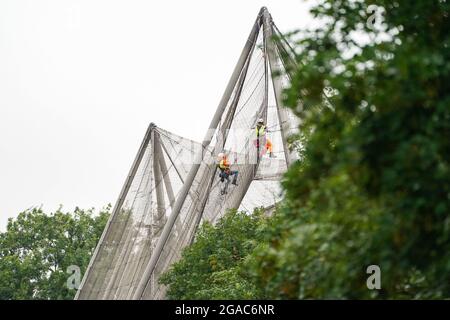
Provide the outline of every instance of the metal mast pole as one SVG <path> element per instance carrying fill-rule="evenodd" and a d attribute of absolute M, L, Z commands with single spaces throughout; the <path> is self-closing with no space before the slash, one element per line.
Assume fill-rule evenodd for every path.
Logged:
<path fill-rule="evenodd" d="M 173 207 L 173 206 L 175 202 L 175 197 L 171 182 L 170 177 L 168 173 L 167 165 L 165 161 L 159 135 L 159 133 L 157 133 L 157 137 L 155 145 L 155 149 L 157 153 L 158 159 L 159 164 L 162 172 L 163 180 L 164 178 L 164 183 L 171 207 Z"/>
<path fill-rule="evenodd" d="M 160 154 L 159 155 L 160 148 L 158 148 L 159 141 L 159 137 L 155 129 L 153 139 L 154 139 L 153 144 L 153 156 L 154 154 L 153 163 L 153 171 L 155 179 L 155 184 L 157 204 L 157 215 L 153 217 L 154 219 L 153 224 L 156 225 L 156 233 L 153 234 L 158 234 L 163 225 L 164 220 L 165 216 L 165 207 L 166 209 L 164 195 L 163 176 L 161 172 L 161 169 L 159 160 Z"/>
<path fill-rule="evenodd" d="M 290 152 L 289 148 L 288 139 L 290 134 L 289 119 L 282 98 L 282 83 L 279 76 L 273 76 L 273 73 L 277 75 L 281 74 L 277 62 L 276 45 L 274 42 L 273 35 L 272 18 L 266 8 L 263 12 L 263 23 L 266 51 L 268 54 L 274 90 L 276 101 L 277 109 L 281 132 L 286 162 L 288 166 L 296 160 L 294 152 Z"/>

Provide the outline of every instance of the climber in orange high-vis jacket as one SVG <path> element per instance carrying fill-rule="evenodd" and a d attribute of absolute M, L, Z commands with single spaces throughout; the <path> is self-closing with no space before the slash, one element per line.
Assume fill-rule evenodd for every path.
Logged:
<path fill-rule="evenodd" d="M 237 183 L 238 171 L 234 170 L 230 170 L 230 163 L 228 162 L 227 155 L 223 153 L 219 153 L 218 158 L 219 162 L 218 166 L 220 170 L 219 177 L 221 178 L 221 182 L 224 182 L 225 178 L 228 182 L 229 180 L 229 176 L 233 176 L 233 179 L 232 184 L 237 186 Z"/>

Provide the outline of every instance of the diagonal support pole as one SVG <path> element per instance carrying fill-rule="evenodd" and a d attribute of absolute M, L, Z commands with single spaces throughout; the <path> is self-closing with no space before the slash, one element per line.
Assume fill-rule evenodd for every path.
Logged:
<path fill-rule="evenodd" d="M 247 76 L 248 70 L 251 60 L 251 54 L 254 50 L 257 41 L 255 41 L 242 70 L 241 75 L 237 83 L 237 89 L 234 97 L 225 120 L 223 122 L 221 129 L 221 135 L 222 139 L 220 144 L 220 150 L 224 149 L 227 139 L 227 131 L 231 128 L 239 101 L 241 96 L 243 87 Z M 203 214 L 199 214 L 196 218 L 194 226 L 194 230 L 197 229 L 203 217 L 204 209 L 209 198 L 205 196 L 200 206 L 201 209 L 199 211 Z M 214 173 L 211 177 L 206 190 L 206 194 L 209 194 L 210 192 L 216 175 Z M 195 238 L 195 232 L 189 241 L 189 244 L 193 242 Z M 245 193 L 250 184 L 248 182 L 248 186 L 243 188 Z M 257 37 L 259 32 L 254 36 Z M 216 171 L 217 167 L 212 170 Z M 219 145 L 217 145 L 216 150 L 217 148 Z M 253 170 L 256 172 L 256 169 Z"/>

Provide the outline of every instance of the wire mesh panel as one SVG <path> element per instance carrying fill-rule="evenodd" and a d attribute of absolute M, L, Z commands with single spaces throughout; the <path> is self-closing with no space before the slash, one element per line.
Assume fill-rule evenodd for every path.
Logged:
<path fill-rule="evenodd" d="M 268 36 L 267 21 L 264 29 L 264 13 L 267 19 L 267 11 L 261 10 L 231 81 L 221 102 L 222 108 L 208 135 L 212 138 L 201 143 L 184 138 L 152 125 L 148 130 L 115 208 L 96 249 L 77 295 L 77 299 L 161 299 L 165 297 L 166 288 L 159 283 L 159 279 L 181 255 L 182 250 L 193 241 L 197 229 L 202 220 L 215 222 L 232 208 L 251 211 L 256 207 L 272 207 L 281 197 L 280 180 L 288 165 L 287 161 L 284 128 L 291 128 L 282 122 L 291 119 L 280 115 L 280 87 L 272 84 L 271 65 L 269 61 L 268 42 L 272 41 Z M 237 185 L 227 183 L 219 178 L 217 159 L 219 153 L 227 154 L 233 171 L 237 171 Z M 266 129 L 264 140 L 256 134 L 257 119 L 263 119 Z M 283 68 L 282 60 L 277 59 L 277 68 Z"/>
<path fill-rule="evenodd" d="M 140 280 L 144 268 L 151 255 L 153 248 L 167 217 L 171 212 L 171 207 L 180 189 L 192 163 L 192 158 L 199 148 L 200 144 L 183 138 L 159 128 L 152 127 L 147 134 L 138 156 L 139 160 L 131 170 L 129 186 L 120 197 L 105 230 L 78 294 L 78 299 L 124 299 L 131 298 L 134 289 Z"/>

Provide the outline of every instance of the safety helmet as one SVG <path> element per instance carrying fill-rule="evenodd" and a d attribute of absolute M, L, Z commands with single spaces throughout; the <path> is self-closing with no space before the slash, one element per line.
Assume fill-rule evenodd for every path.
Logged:
<path fill-rule="evenodd" d="M 219 159 L 221 159 L 225 157 L 226 157 L 225 153 L 219 153 L 218 156 Z"/>
<path fill-rule="evenodd" d="M 264 124 L 264 120 L 265 119 L 261 118 L 257 120 L 259 121 L 256 123 L 260 124 Z"/>

